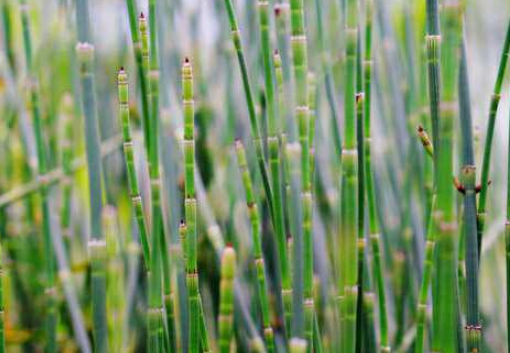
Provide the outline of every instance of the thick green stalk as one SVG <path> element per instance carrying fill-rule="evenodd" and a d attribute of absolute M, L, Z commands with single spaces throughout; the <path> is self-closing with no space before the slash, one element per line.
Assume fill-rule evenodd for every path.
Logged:
<path fill-rule="evenodd" d="M 385 290 L 381 249 L 381 242 L 379 228 L 374 186 L 373 182 L 374 174 L 373 167 L 371 161 L 371 107 L 372 77 L 372 34 L 373 12 L 373 1 L 369 0 L 366 5 L 365 40 L 364 65 L 364 80 L 365 102 L 364 106 L 365 164 L 365 181 L 368 209 L 370 241 L 372 253 L 372 264 L 374 280 L 378 300 L 380 344 L 379 352 L 390 352 L 388 336 L 388 317 L 386 305 L 386 290 Z"/>
<path fill-rule="evenodd" d="M 141 36 L 140 34 L 143 33 L 138 24 L 136 2 L 135 0 L 126 0 L 126 5 L 128 12 L 128 16 L 133 47 L 136 63 L 141 95 L 144 137 L 145 145 L 147 154 L 148 154 L 150 142 L 150 131 L 149 126 L 150 122 L 149 97 L 149 84 L 147 79 L 148 67 L 144 63 Z"/>
<path fill-rule="evenodd" d="M 423 275 L 419 294 L 416 323 L 417 328 L 415 344 L 415 353 L 421 353 L 425 352 L 424 347 L 425 342 L 424 342 L 427 314 L 427 302 L 432 276 L 434 261 L 434 253 L 437 228 L 437 222 L 436 218 L 438 217 L 435 206 L 435 195 L 433 195 L 432 206 L 429 216 L 427 228 L 425 247 L 425 253 Z"/>
<path fill-rule="evenodd" d="M 266 166 L 264 160 L 264 151 L 258 122 L 256 114 L 255 105 L 244 51 L 239 28 L 232 0 L 225 0 L 225 3 L 230 27 L 232 39 L 236 52 L 241 73 L 250 122 L 251 133 L 255 147 L 257 159 L 265 193 L 265 194 L 271 214 L 274 220 L 274 212 L 272 192 Z"/>
<path fill-rule="evenodd" d="M 134 153 L 134 148 L 131 134 L 129 110 L 129 95 L 127 74 L 122 67 L 118 73 L 118 89 L 119 115 L 121 119 L 124 144 L 123 142 L 124 155 L 128 177 L 128 183 L 132 207 L 134 211 L 140 236 L 140 240 L 142 248 L 143 256 L 147 270 L 149 269 L 150 261 L 150 253 L 148 233 L 143 209 L 142 200 L 139 189 L 139 184 L 135 166 Z"/>
<path fill-rule="evenodd" d="M 189 333 L 190 353 L 197 353 L 199 348 L 199 338 L 200 314 L 197 260 L 197 237 L 196 230 L 197 222 L 196 197 L 194 175 L 195 171 L 194 110 L 193 75 L 191 63 L 186 57 L 182 69 L 183 104 L 184 114 L 184 141 L 185 189 L 185 219 L 187 228 L 186 241 L 187 245 L 186 274 L 188 287 L 189 317 Z"/>
<path fill-rule="evenodd" d="M 345 131 L 344 144 L 342 152 L 342 170 L 340 232 L 340 277 L 338 282 L 341 306 L 341 317 L 342 344 L 346 353 L 352 353 L 355 349 L 356 310 L 357 294 L 357 254 L 358 194 L 358 154 L 356 142 L 356 78 L 358 30 L 357 25 L 357 10 L 358 4 L 356 0 L 348 0 L 347 5 L 346 40 L 345 95 L 344 105 L 345 109 Z"/>
<path fill-rule="evenodd" d="M 303 252 L 303 283 L 305 328 L 304 333 L 308 343 L 308 350 L 313 351 L 313 327 L 314 313 L 313 288 L 313 250 L 312 227 L 312 175 L 311 171 L 310 142 L 309 138 L 310 134 L 308 85 L 308 63 L 307 42 L 305 26 L 304 5 L 304 0 L 290 0 L 291 16 L 291 44 L 293 64 L 295 103 L 295 118 L 298 126 L 299 140 L 301 147 L 301 178 L 302 192 L 301 196 L 302 208 Z"/>
<path fill-rule="evenodd" d="M 282 296 L 289 296 L 292 290 L 291 285 L 291 279 L 289 267 L 288 256 L 286 249 L 286 234 L 284 221 L 281 170 L 280 143 L 277 132 L 278 131 L 277 122 L 278 118 L 275 99 L 275 94 L 272 53 L 270 39 L 269 2 L 266 0 L 258 0 L 258 7 L 261 47 L 264 70 L 264 74 L 265 92 L 267 100 L 268 134 L 268 143 L 270 166 L 271 183 L 273 211 L 273 224 L 277 242 L 278 255 L 281 278 Z"/>
<path fill-rule="evenodd" d="M 478 203 L 477 213 L 478 253 L 480 257 L 482 243 L 483 233 L 485 225 L 486 209 L 486 203 L 489 183 L 489 177 L 492 146 L 492 142 L 494 134 L 495 122 L 498 108 L 501 96 L 502 85 L 506 70 L 510 53 L 510 22 L 508 22 L 507 29 L 503 49 L 501 54 L 497 76 L 495 84 L 491 98 L 486 136 L 481 173 L 481 188 Z"/>
<path fill-rule="evenodd" d="M 123 330 L 121 329 L 125 320 L 124 314 L 125 310 L 124 275 L 123 261 L 121 255 L 121 241 L 119 238 L 119 231 L 116 226 L 115 211 L 112 207 L 105 207 L 103 210 L 103 217 L 104 231 L 106 243 L 105 254 L 105 265 L 107 281 L 107 313 L 109 340 L 109 344 L 111 352 L 119 353 L 123 351 Z"/>
<path fill-rule="evenodd" d="M 242 144 L 239 140 L 235 142 L 239 167 L 245 191 L 245 195 L 248 208 L 253 240 L 253 251 L 255 266 L 257 274 L 257 288 L 265 341 L 268 352 L 270 353 L 274 352 L 274 333 L 270 323 L 269 296 L 267 285 L 266 272 L 266 267 L 262 253 L 261 232 L 261 221 L 256 200 L 255 200 L 253 188 L 251 179 L 247 163 L 246 154 Z"/>
<path fill-rule="evenodd" d="M 222 253 L 221 266 L 220 295 L 220 303 L 218 321 L 219 341 L 220 353 L 229 353 L 233 330 L 234 285 L 234 281 L 236 272 L 236 251 L 231 247 L 227 246 Z"/>
<path fill-rule="evenodd" d="M 45 264 L 45 279 L 46 307 L 46 348 L 47 352 L 56 352 L 57 348 L 56 335 L 57 318 L 56 303 L 56 294 L 54 264 L 54 253 L 51 241 L 50 218 L 50 211 L 48 203 L 48 188 L 42 188 L 40 192 L 41 198 L 41 207 L 43 216 L 42 223 Z M 20 0 L 21 10 L 21 18 L 23 33 L 23 43 L 25 55 L 26 65 L 30 81 L 29 85 L 30 102 L 32 110 L 32 115 L 37 155 L 38 175 L 44 175 L 47 171 L 47 158 L 44 140 L 40 109 L 40 99 L 38 89 L 38 85 L 33 66 L 32 57 L 31 24 L 28 12 L 29 8 L 26 0 Z"/>
<path fill-rule="evenodd" d="M 479 314 L 478 291 L 479 290 L 478 283 L 479 264 L 476 210 L 476 170 L 474 157 L 471 113 L 469 95 L 469 84 L 467 66 L 467 51 L 465 38 L 463 37 L 458 86 L 459 92 L 460 117 L 462 137 L 462 156 L 464 166 L 461 171 L 461 181 L 464 191 L 464 209 L 463 220 L 465 245 L 467 293 L 466 312 L 466 328 L 467 348 L 469 353 L 479 353 L 481 350 L 482 333 Z"/>
<path fill-rule="evenodd" d="M 440 214 L 438 226 L 438 240 L 437 244 L 439 273 L 438 274 L 437 291 L 438 295 L 436 299 L 438 314 L 437 324 L 434 328 L 434 333 L 438 347 L 434 345 L 433 349 L 437 349 L 443 353 L 450 353 L 457 350 L 457 339 L 454 333 L 457 329 L 456 300 L 456 283 L 458 230 L 455 212 L 455 191 L 452 185 L 451 178 L 453 174 L 454 128 L 458 105 L 457 98 L 458 71 L 461 31 L 462 25 L 460 4 L 456 1 L 443 4 L 442 13 L 444 28 L 443 42 L 441 56 L 442 84 L 442 99 L 440 113 L 438 148 L 434 150 L 437 161 L 437 209 Z"/>

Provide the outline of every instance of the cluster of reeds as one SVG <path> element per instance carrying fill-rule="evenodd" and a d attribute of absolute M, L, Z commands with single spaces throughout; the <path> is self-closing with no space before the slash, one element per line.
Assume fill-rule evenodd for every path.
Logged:
<path fill-rule="evenodd" d="M 0 0 L 1 42 L 0 75 L 0 352 L 278 352 L 405 353 L 502 352 L 510 349 L 510 227 L 510 161 L 507 184 L 501 180 L 500 171 L 510 152 L 498 150 L 498 107 L 504 98 L 507 62 L 510 55 L 510 21 L 505 32 L 496 13 L 510 10 L 508 4 L 495 0 L 488 7 L 461 0 L 195 0 L 74 0 Z M 483 80 L 476 70 L 483 55 L 469 57 L 471 45 L 500 55 L 484 57 Z M 498 211 L 506 185 L 506 222 Z M 472 111 L 488 110 L 488 120 L 472 115 Z M 479 78 L 475 97 L 469 85 Z M 492 94 L 482 87 L 495 80 Z"/>

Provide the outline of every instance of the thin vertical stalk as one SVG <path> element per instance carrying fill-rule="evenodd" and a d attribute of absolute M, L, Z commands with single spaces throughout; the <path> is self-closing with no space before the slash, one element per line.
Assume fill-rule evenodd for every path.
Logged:
<path fill-rule="evenodd" d="M 221 262 L 220 298 L 220 304 L 218 320 L 219 339 L 220 353 L 229 353 L 231 344 L 233 325 L 234 289 L 234 282 L 236 271 L 236 251 L 231 247 L 227 246 L 224 250 L 222 255 Z"/>
<path fill-rule="evenodd" d="M 487 127 L 486 138 L 484 149 L 481 173 L 481 188 L 478 202 L 477 215 L 478 250 L 478 254 L 480 257 L 481 251 L 482 241 L 485 224 L 486 210 L 486 203 L 489 183 L 489 177 L 492 146 L 492 142 L 494 134 L 495 122 L 498 108 L 501 97 L 501 93 L 502 85 L 506 70 L 510 53 L 510 21 L 507 26 L 506 34 L 502 52 L 500 58 L 496 81 L 491 98 Z"/>
<path fill-rule="evenodd" d="M 186 274 L 188 289 L 189 321 L 189 333 L 190 353 L 197 353 L 199 349 L 199 324 L 200 316 L 198 279 L 197 262 L 197 236 L 196 232 L 197 218 L 195 184 L 194 180 L 195 164 L 194 120 L 193 79 L 193 73 L 191 64 L 188 58 L 186 58 L 182 67 L 183 106 L 184 112 L 184 154 L 185 176 L 185 218 L 187 230 L 186 239 L 187 247 L 186 270 Z"/>
<path fill-rule="evenodd" d="M 106 245 L 102 231 L 102 171 L 99 134 L 94 79 L 94 47 L 91 41 L 89 6 L 87 0 L 78 0 L 76 7 L 76 12 L 78 27 L 78 40 L 77 51 L 80 65 L 82 105 L 85 118 L 85 134 L 90 196 L 90 225 L 91 237 L 89 243 L 89 248 L 92 261 L 92 295 L 94 351 L 100 353 L 108 351 L 106 309 L 106 280 L 104 264 L 105 249 Z"/>
<path fill-rule="evenodd" d="M 148 67 L 144 63 L 144 55 L 141 38 L 141 33 L 144 33 L 139 27 L 137 16 L 136 1 L 134 0 L 126 0 L 126 5 L 128 12 L 129 25 L 137 69 L 138 77 L 138 81 L 140 86 L 142 109 L 143 122 L 144 140 L 147 154 L 149 153 L 150 139 L 150 127 L 149 129 L 150 122 L 149 97 L 149 84 L 147 79 L 148 71 L 147 73 Z"/>
<path fill-rule="evenodd" d="M 388 336 L 388 317 L 386 305 L 386 293 L 384 281 L 381 248 L 381 243 L 373 179 L 374 175 L 373 167 L 371 161 L 371 113 L 372 71 L 373 60 L 372 57 L 372 34 L 373 12 L 373 1 L 369 0 L 366 4 L 365 39 L 365 46 L 363 66 L 365 99 L 364 109 L 365 161 L 365 181 L 368 209 L 369 233 L 372 255 L 372 263 L 373 273 L 378 302 L 379 317 L 380 352 L 390 352 Z"/>
<path fill-rule="evenodd" d="M 274 352 L 274 334 L 273 329 L 270 324 L 269 297 L 267 285 L 265 260 L 262 255 L 261 230 L 261 221 L 256 200 L 255 201 L 253 187 L 247 163 L 246 154 L 242 143 L 238 140 L 236 143 L 236 148 L 239 168 L 245 191 L 245 195 L 249 214 L 253 241 L 253 249 L 254 261 L 257 274 L 257 289 L 261 313 L 264 336 L 266 346 L 269 353 Z"/>
<path fill-rule="evenodd" d="M 356 310 L 357 294 L 357 252 L 358 192 L 358 154 L 356 140 L 356 85 L 357 47 L 358 37 L 357 10 L 358 4 L 356 0 L 347 0 L 346 42 L 345 91 L 344 107 L 345 111 L 345 131 L 344 144 L 342 152 L 342 164 L 340 232 L 340 252 L 341 256 L 340 267 L 339 289 L 341 308 L 340 312 L 341 318 L 342 345 L 346 353 L 352 353 L 355 349 Z"/>
<path fill-rule="evenodd" d="M 476 170 L 474 157 L 471 113 L 469 95 L 469 84 L 467 66 L 467 55 L 466 40 L 464 36 L 462 42 L 462 46 L 458 86 L 459 91 L 460 118 L 462 137 L 462 142 L 463 160 L 464 166 L 461 171 L 461 181 L 464 191 L 464 209 L 463 220 L 465 243 L 467 293 L 466 318 L 467 350 L 471 353 L 477 353 L 481 351 L 481 346 L 482 332 L 479 315 L 478 298 L 478 272 L 479 264 L 476 210 Z"/>
<path fill-rule="evenodd" d="M 148 233 L 143 209 L 142 200 L 139 189 L 139 184 L 135 166 L 133 141 L 131 135 L 129 108 L 129 95 L 127 74 L 122 67 L 118 73 L 118 89 L 119 115 L 121 119 L 123 138 L 124 140 L 123 145 L 124 155 L 128 177 L 128 183 L 131 201 L 139 231 L 142 250 L 144 260 L 147 270 L 149 270 L 150 260 L 150 253 Z"/>
<path fill-rule="evenodd" d="M 285 310 L 291 311 L 292 305 L 292 291 L 288 257 L 286 249 L 286 236 L 284 220 L 281 174 L 281 168 L 280 143 L 277 132 L 278 131 L 277 122 L 278 118 L 275 99 L 275 93 L 273 69 L 273 60 L 270 39 L 269 2 L 266 0 L 258 0 L 258 9 L 262 57 L 264 69 L 265 94 L 267 99 L 268 135 L 268 143 L 270 167 L 270 171 L 273 211 L 273 224 L 277 242 L 279 265 L 281 276 L 281 287 Z"/>
<path fill-rule="evenodd" d="M 258 122 L 256 114 L 255 105 L 244 51 L 236 15 L 232 0 L 225 0 L 225 3 L 230 27 L 232 39 L 236 52 L 237 57 L 240 68 L 249 116 L 251 133 L 255 147 L 256 154 L 263 185 L 271 216 L 274 218 L 274 212 L 272 192 L 266 166 L 264 160 L 264 151 Z"/>
<path fill-rule="evenodd" d="M 41 199 L 43 240 L 45 264 L 45 282 L 46 304 L 47 308 L 45 321 L 46 337 L 46 348 L 47 352 L 56 352 L 57 348 L 56 335 L 57 318 L 56 303 L 56 295 L 54 263 L 54 252 L 51 243 L 50 216 L 50 211 L 48 203 L 48 189 L 44 187 L 40 190 Z M 38 85 L 33 66 L 31 31 L 31 24 L 28 11 L 29 7 L 26 0 L 20 0 L 21 10 L 21 18 L 23 33 L 23 44 L 27 69 L 30 82 L 29 83 L 30 104 L 31 104 L 38 165 L 38 175 L 44 175 L 47 171 L 47 157 L 42 125 L 40 107 L 40 99 L 38 89 Z"/>
<path fill-rule="evenodd" d="M 70 94 L 65 94 L 62 99 L 60 111 L 62 118 L 63 129 L 61 147 L 62 147 L 61 158 L 62 169 L 65 176 L 62 182 L 62 196 L 61 217 L 62 229 L 65 236 L 69 239 L 70 235 L 71 212 L 72 198 L 72 193 L 73 189 L 72 184 L 72 169 L 73 147 L 74 126 L 73 115 L 74 102 Z"/>
<path fill-rule="evenodd" d="M 303 283 L 304 305 L 304 335 L 308 343 L 308 350 L 313 351 L 313 330 L 314 310 L 313 291 L 313 256 L 312 219 L 313 215 L 312 208 L 312 182 L 309 132 L 310 128 L 309 115 L 308 76 L 308 64 L 307 41 L 305 25 L 304 0 L 291 0 L 290 4 L 291 16 L 291 35 L 292 65 L 294 77 L 295 109 L 295 118 L 298 126 L 299 140 L 301 147 L 301 174 L 302 192 L 301 196 L 302 210 L 303 250 Z"/>

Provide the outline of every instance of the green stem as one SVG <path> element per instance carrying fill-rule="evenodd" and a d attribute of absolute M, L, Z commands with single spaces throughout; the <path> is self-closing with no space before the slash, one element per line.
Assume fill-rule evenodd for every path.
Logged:
<path fill-rule="evenodd" d="M 233 328 L 234 286 L 234 282 L 236 271 L 236 251 L 231 247 L 227 246 L 222 253 L 221 266 L 220 295 L 220 304 L 218 320 L 218 324 L 220 353 L 230 353 L 230 348 Z"/>

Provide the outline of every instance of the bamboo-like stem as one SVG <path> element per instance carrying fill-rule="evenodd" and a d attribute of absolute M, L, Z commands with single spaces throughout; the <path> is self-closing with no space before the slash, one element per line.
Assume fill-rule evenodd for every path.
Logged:
<path fill-rule="evenodd" d="M 144 32 L 139 29 L 139 26 L 137 17 L 136 0 L 126 0 L 126 5 L 128 12 L 128 16 L 131 36 L 137 69 L 139 85 L 140 85 L 141 99 L 143 122 L 143 130 L 147 156 L 149 152 L 150 140 L 150 130 L 149 126 L 150 122 L 149 97 L 149 84 L 147 80 L 147 68 L 144 64 L 143 52 L 143 48 L 140 34 Z"/>
<path fill-rule="evenodd" d="M 54 253 L 51 241 L 50 218 L 50 211 L 48 203 L 48 189 L 44 187 L 40 189 L 42 216 L 43 214 L 42 226 L 45 266 L 45 282 L 46 304 L 47 308 L 45 322 L 46 346 L 45 348 L 47 352 L 57 352 L 56 334 L 57 320 L 56 298 Z M 47 171 L 48 166 L 46 149 L 44 139 L 44 134 L 41 119 L 39 89 L 33 65 L 31 29 L 31 22 L 29 16 L 29 7 L 26 0 L 20 0 L 21 10 L 21 19 L 23 34 L 23 45 L 27 70 L 29 78 L 29 89 L 32 118 L 33 122 L 37 156 L 38 175 L 44 175 Z"/>
<path fill-rule="evenodd" d="M 131 134 L 129 110 L 129 95 L 127 74 L 122 67 L 118 73 L 118 89 L 119 115 L 121 119 L 123 136 L 124 140 L 123 147 L 126 166 L 128 177 L 128 183 L 132 206 L 140 235 L 140 242 L 142 247 L 143 257 L 148 271 L 150 264 L 150 253 L 148 233 L 143 209 L 142 200 L 139 189 L 139 184 L 135 166 L 134 153 L 134 148 Z"/>
<path fill-rule="evenodd" d="M 269 4 L 268 0 L 258 0 L 258 7 L 261 47 L 264 71 L 265 92 L 267 100 L 268 134 L 267 142 L 269 151 L 270 171 L 273 211 L 273 225 L 276 236 L 281 282 L 282 297 L 285 302 L 284 309 L 290 311 L 292 306 L 291 297 L 292 290 L 291 285 L 291 277 L 289 268 L 288 255 L 286 249 L 286 234 L 284 221 L 281 170 L 280 142 L 277 134 L 278 129 L 277 124 L 278 118 L 275 99 L 275 93 L 273 69 L 273 60 L 271 48 L 270 37 Z M 290 331 L 289 326 L 286 331 Z"/>
<path fill-rule="evenodd" d="M 187 230 L 186 239 L 187 246 L 186 273 L 188 289 L 189 315 L 189 340 L 191 353 L 197 353 L 199 348 L 200 322 L 200 312 L 197 261 L 197 237 L 196 230 L 197 220 L 196 199 L 194 175 L 195 171 L 194 110 L 193 75 L 191 63 L 187 57 L 183 63 L 182 72 L 183 100 L 184 118 L 184 154 L 185 176 L 185 218 Z"/>
<path fill-rule="evenodd" d="M 376 205 L 375 193 L 373 181 L 374 175 L 373 167 L 371 161 L 371 108 L 372 76 L 372 34 L 373 12 L 373 1 L 369 0 L 366 5 L 365 40 L 364 65 L 364 80 L 365 102 L 364 106 L 365 162 L 365 183 L 367 199 L 370 240 L 372 255 L 372 268 L 377 295 L 378 303 L 379 317 L 380 352 L 390 352 L 388 333 L 388 317 L 386 305 L 386 293 L 384 281 L 381 248 L 381 243 Z"/>
<path fill-rule="evenodd" d="M 255 201 L 253 187 L 247 163 L 246 154 L 242 143 L 239 139 L 236 144 L 238 163 L 245 192 L 246 201 L 248 209 L 251 227 L 253 242 L 253 253 L 255 266 L 257 274 L 257 289 L 263 327 L 265 344 L 269 353 L 274 352 L 274 333 L 270 323 L 269 297 L 267 285 L 265 261 L 262 254 L 261 231 L 261 221 L 256 200 Z"/>
<path fill-rule="evenodd" d="M 259 124 L 257 119 L 254 100 L 244 51 L 236 15 L 232 0 L 225 0 L 225 4 L 227 12 L 232 38 L 236 53 L 241 73 L 250 123 L 250 127 L 258 163 L 266 198 L 270 211 L 271 216 L 274 218 L 274 212 L 272 192 L 266 166 L 264 160 L 264 154 L 262 141 L 260 133 Z"/>
<path fill-rule="evenodd" d="M 357 296 L 357 235 L 358 213 L 358 154 L 356 140 L 356 79 L 358 30 L 357 17 L 357 10 L 358 4 L 356 0 L 347 0 L 346 42 L 345 91 L 344 107 L 345 111 L 345 131 L 344 144 L 342 152 L 342 164 L 340 232 L 340 239 L 339 243 L 341 256 L 340 265 L 340 277 L 338 282 L 341 307 L 340 313 L 341 319 L 342 345 L 346 353 L 352 353 L 355 349 L 356 310 Z"/>
<path fill-rule="evenodd" d="M 227 246 L 222 253 L 221 266 L 220 295 L 220 304 L 218 320 L 219 341 L 220 353 L 229 353 L 230 351 L 233 327 L 233 317 L 234 297 L 233 293 L 234 285 L 234 281 L 236 273 L 236 251 L 231 247 Z"/>
<path fill-rule="evenodd" d="M 470 98 L 467 64 L 467 55 L 466 40 L 464 36 L 462 43 L 459 78 L 458 84 L 459 90 L 460 120 L 461 124 L 462 140 L 463 162 L 464 166 L 461 171 L 461 180 L 464 190 L 464 209 L 463 220 L 465 243 L 467 293 L 466 318 L 466 330 L 467 348 L 470 353 L 480 352 L 481 348 L 482 332 L 479 315 L 478 298 L 478 272 L 479 264 L 476 210 L 476 170 L 473 146 L 472 123 L 469 96 Z"/>
<path fill-rule="evenodd" d="M 299 142 L 301 146 L 301 178 L 302 192 L 301 196 L 302 210 L 303 250 L 303 283 L 304 305 L 304 335 L 308 343 L 308 350 L 313 351 L 313 326 L 315 311 L 313 297 L 313 252 L 312 223 L 313 212 L 311 160 L 310 153 L 310 129 L 308 83 L 308 64 L 307 41 L 305 25 L 304 6 L 304 0 L 292 0 L 290 4 L 291 16 L 291 32 L 292 64 L 294 77 L 295 109 L 295 117 L 298 128 Z"/>
<path fill-rule="evenodd" d="M 501 93 L 502 85 L 506 70 L 510 53 L 510 21 L 508 22 L 505 39 L 501 54 L 497 76 L 491 99 L 487 126 L 486 139 L 484 149 L 481 173 L 481 188 L 478 201 L 477 214 L 478 251 L 478 255 L 480 256 L 484 229 L 485 225 L 486 209 L 486 203 L 489 183 L 489 176 L 491 159 L 492 143 L 494 132 L 496 118 L 499 104 L 501 97 Z"/>
<path fill-rule="evenodd" d="M 63 133 L 61 145 L 62 149 L 61 154 L 61 164 L 65 177 L 62 183 L 62 195 L 61 218 L 62 229 L 66 237 L 69 238 L 70 234 L 71 213 L 72 193 L 73 189 L 72 184 L 72 168 L 74 127 L 73 114 L 73 107 L 74 103 L 72 98 L 69 94 L 65 94 L 62 99 L 61 106 L 61 112 L 63 127 Z"/>
<path fill-rule="evenodd" d="M 442 98 L 440 114 L 438 146 L 435 150 L 437 183 L 437 209 L 440 215 L 438 226 L 438 240 L 437 244 L 439 273 L 438 273 L 436 305 L 437 303 L 437 325 L 433 327 L 436 343 L 432 348 L 447 353 L 456 351 L 457 347 L 456 335 L 451 333 L 457 332 L 456 294 L 457 248 L 457 223 L 455 213 L 455 196 L 451 181 L 453 173 L 454 129 L 454 120 L 457 115 L 458 104 L 457 99 L 458 67 L 460 50 L 462 21 L 460 3 L 455 0 L 443 4 L 442 13 L 444 28 L 443 42 L 441 56 L 442 84 Z"/>

